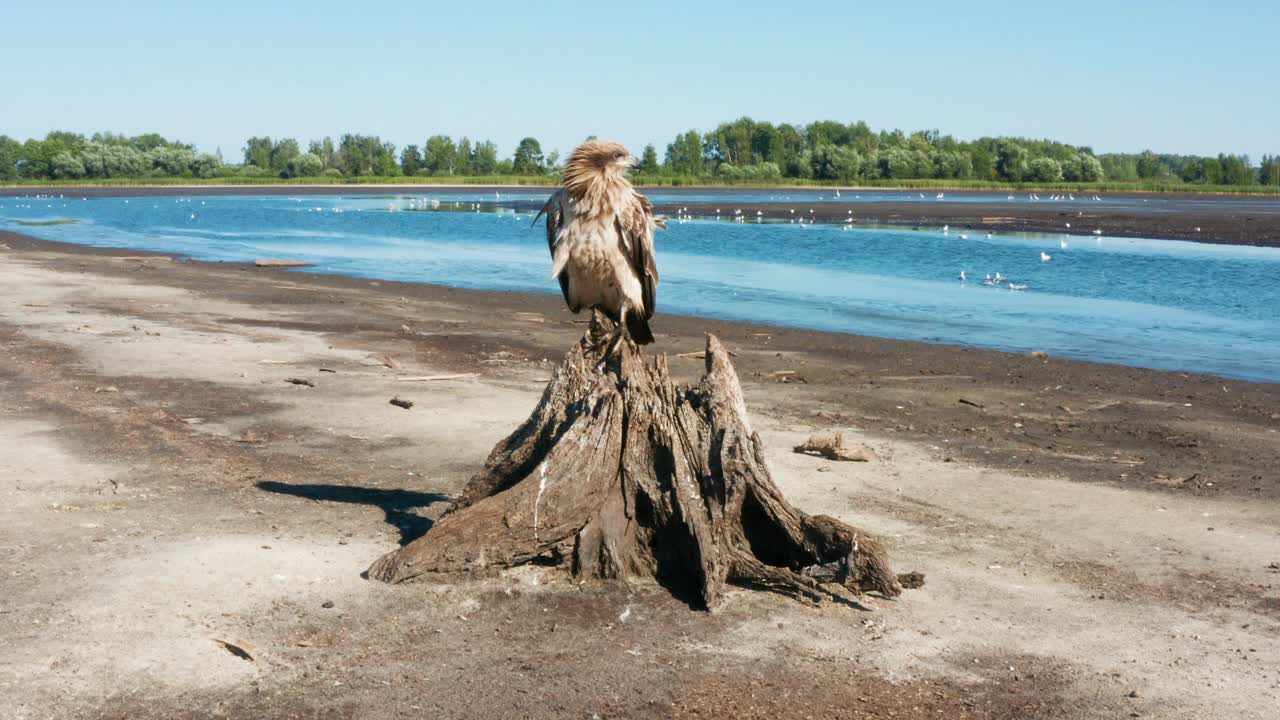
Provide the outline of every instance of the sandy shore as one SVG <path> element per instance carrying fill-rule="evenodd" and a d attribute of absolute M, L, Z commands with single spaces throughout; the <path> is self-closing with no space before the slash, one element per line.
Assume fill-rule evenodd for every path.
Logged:
<path fill-rule="evenodd" d="M 1163 204 L 1158 212 L 1139 212 L 1102 205 L 1079 208 L 1051 202 L 1019 203 L 960 202 L 961 197 L 990 194 L 994 191 L 947 190 L 949 200 L 921 202 L 902 200 L 872 202 L 780 202 L 769 199 L 790 192 L 824 192 L 820 189 L 796 188 L 762 190 L 745 188 L 642 188 L 643 192 L 693 196 L 713 192 L 729 192 L 753 198 L 733 205 L 684 201 L 657 203 L 657 211 L 673 216 L 685 207 L 693 215 L 714 217 L 718 209 L 727 220 L 739 209 L 747 218 L 782 221 L 800 217 L 819 222 L 843 224 L 851 218 L 860 225 L 887 225 L 933 229 L 944 224 L 977 232 L 1029 231 L 1089 235 L 1100 229 L 1106 236 L 1175 239 L 1209 243 L 1280 247 L 1280 213 L 1275 210 L 1276 196 L 1206 195 L 1187 193 L 1105 193 L 1108 198 L 1154 199 Z M 346 195 L 399 193 L 419 195 L 465 192 L 506 191 L 548 195 L 553 189 L 533 186 L 331 185 L 199 186 L 142 186 L 116 187 L 0 188 L 0 197 L 48 192 L 79 197 L 116 197 L 194 195 Z M 524 211 L 537 211 L 541 201 L 510 201 L 509 197 L 501 202 Z M 867 192 L 915 192 L 870 188 Z M 845 193 L 855 193 L 859 188 L 844 188 Z M 1224 206 L 1205 201 L 1224 200 Z"/>
<path fill-rule="evenodd" d="M 552 367 L 583 328 L 557 298 L 350 279 L 75 247 L 3 235 L 0 260 L 0 545 L 8 562 L 0 586 L 0 697 L 12 717 L 384 717 L 390 715 L 600 717 L 941 717 L 956 718 L 1273 717 L 1280 695 L 1280 543 L 1280 386 L 906 342 L 659 315 L 657 348 L 672 354 L 699 350 L 703 331 L 715 332 L 732 350 L 779 486 L 799 508 L 839 516 L 878 533 L 889 543 L 897 569 L 925 571 L 929 583 L 894 603 L 868 598 L 869 613 L 738 590 L 715 616 L 692 612 L 653 586 L 575 586 L 555 567 L 392 587 L 366 582 L 359 575 L 380 553 L 424 532 L 496 442 L 527 415 Z M 836 428 L 877 451 L 875 463 L 841 465 L 787 452 L 810 432 Z M 691 379 L 701 363 L 676 356 L 672 366 Z M 404 382 L 405 376 L 473 374 L 448 381 Z M 408 412 L 387 404 L 396 395 L 417 402 Z M 242 648 L 252 659 L 238 658 L 216 640 Z"/>

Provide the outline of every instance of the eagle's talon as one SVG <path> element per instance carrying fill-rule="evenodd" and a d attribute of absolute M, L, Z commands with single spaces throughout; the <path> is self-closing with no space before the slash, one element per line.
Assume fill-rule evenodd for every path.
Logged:
<path fill-rule="evenodd" d="M 630 340 L 623 326 L 618 325 L 610 334 L 606 341 L 606 349 L 602 356 L 601 360 L 596 367 L 597 373 L 602 373 L 612 359 L 620 362 L 622 355 L 621 351 L 624 340 Z"/>

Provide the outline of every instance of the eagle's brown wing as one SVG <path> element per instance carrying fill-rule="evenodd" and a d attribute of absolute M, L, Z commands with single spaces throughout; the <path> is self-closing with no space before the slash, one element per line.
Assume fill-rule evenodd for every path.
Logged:
<path fill-rule="evenodd" d="M 548 246 L 554 260 L 560 230 L 564 222 L 564 210 L 563 203 L 565 194 L 563 188 L 552 195 L 532 221 L 535 225 L 537 221 L 544 213 L 546 217 L 546 231 Z M 561 287 L 566 302 L 572 310 L 577 311 L 570 297 L 569 290 L 569 279 L 567 270 L 560 273 L 557 278 Z"/>
<path fill-rule="evenodd" d="M 641 285 L 644 319 L 653 317 L 656 306 L 656 290 L 659 280 L 654 253 L 654 231 L 656 224 L 652 203 L 643 195 L 633 191 L 625 206 L 620 208 L 616 221 L 623 252 Z"/>

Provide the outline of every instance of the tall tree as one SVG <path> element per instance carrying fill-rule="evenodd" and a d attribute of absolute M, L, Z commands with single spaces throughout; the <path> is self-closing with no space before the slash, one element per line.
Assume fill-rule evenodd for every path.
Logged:
<path fill-rule="evenodd" d="M 1149 180 L 1157 178 L 1166 172 L 1166 168 L 1157 155 L 1149 150 L 1141 152 L 1137 160 L 1137 171 L 1138 177 L 1144 180 Z"/>
<path fill-rule="evenodd" d="M 1223 176 L 1222 183 L 1230 185 L 1247 185 L 1255 183 L 1256 177 L 1253 169 L 1249 164 L 1248 157 L 1244 155 L 1236 155 L 1220 154 L 1218 159 L 1223 169 Z"/>
<path fill-rule="evenodd" d="M 474 174 L 474 155 L 471 141 L 465 136 L 458 141 L 456 154 L 457 158 L 457 174 L 462 175 L 467 175 Z"/>
<path fill-rule="evenodd" d="M 406 176 L 413 176 L 422 168 L 423 162 L 423 157 L 417 145 L 407 145 L 402 151 L 400 157 L 400 165 L 402 173 Z"/>
<path fill-rule="evenodd" d="M 341 136 L 336 156 L 335 165 L 346 176 L 392 176 L 399 173 L 399 167 L 396 161 L 394 144 L 383 142 L 379 137 L 347 133 Z"/>
<path fill-rule="evenodd" d="M 487 140 L 476 144 L 472 166 L 473 174 L 480 175 L 492 175 L 497 172 L 499 164 L 497 146 L 491 141 Z"/>
<path fill-rule="evenodd" d="M 997 144 L 996 153 L 996 170 L 1000 179 L 1011 182 L 1019 182 L 1023 180 L 1028 170 L 1028 151 L 1021 144 L 1010 141 L 1002 140 Z"/>
<path fill-rule="evenodd" d="M 512 173 L 519 175 L 540 175 L 545 172 L 544 159 L 540 143 L 535 138 L 527 137 L 522 139 L 516 149 L 513 159 Z"/>
<path fill-rule="evenodd" d="M 1272 156 L 1263 155 L 1260 167 L 1260 180 L 1262 184 L 1273 186 L 1280 185 L 1280 156 L 1270 155 Z M 4 169 L 0 167 L 0 173 Z"/>
<path fill-rule="evenodd" d="M 658 158 L 654 145 L 651 143 L 645 146 L 642 155 L 639 168 L 640 172 L 647 175 L 656 175 L 660 170 Z"/>
<path fill-rule="evenodd" d="M 56 138 L 48 140 L 40 140 L 30 139 L 23 144 L 20 155 L 19 174 L 24 177 L 34 179 L 49 179 L 52 175 L 54 158 L 65 152 L 69 152 L 69 147 L 60 139 Z"/>
<path fill-rule="evenodd" d="M 424 152 L 424 162 L 426 169 L 434 175 L 450 176 L 457 174 L 457 166 L 458 162 L 456 145 L 449 136 L 441 135 L 434 135 L 427 139 Z"/>
<path fill-rule="evenodd" d="M 325 169 L 330 168 L 335 166 L 336 154 L 334 143 L 332 139 L 327 136 L 320 140 L 314 140 L 310 142 L 308 152 L 318 157 L 321 161 Z"/>
<path fill-rule="evenodd" d="M 68 131 L 51 131 L 46 134 L 45 140 L 57 142 L 61 144 L 65 151 L 73 155 L 78 155 L 81 151 L 86 141 L 85 137 L 80 134 Z"/>
<path fill-rule="evenodd" d="M 244 164 L 266 169 L 271 168 L 271 153 L 273 145 L 271 137 L 249 137 L 243 150 L 244 156 Z"/>
<path fill-rule="evenodd" d="M 11 181 L 18 177 L 18 167 L 22 146 L 18 141 L 6 135 L 0 135 L 0 180 Z"/>
<path fill-rule="evenodd" d="M 678 136 L 667 148 L 666 163 L 670 171 L 678 175 L 699 175 L 704 171 L 703 162 L 703 146 L 701 137 L 697 131 L 691 130 Z"/>
<path fill-rule="evenodd" d="M 274 142 L 271 149 L 270 160 L 270 168 L 277 173 L 282 172 L 286 169 L 290 161 L 294 160 L 301 154 L 297 140 L 290 138 L 284 138 Z"/>
<path fill-rule="evenodd" d="M 131 144 L 140 151 L 145 152 L 169 145 L 169 141 L 162 136 L 156 133 L 148 133 L 136 136 L 130 139 Z"/>

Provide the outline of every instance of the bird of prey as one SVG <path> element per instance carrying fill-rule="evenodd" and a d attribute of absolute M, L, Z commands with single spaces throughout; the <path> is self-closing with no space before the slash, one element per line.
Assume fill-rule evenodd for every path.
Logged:
<path fill-rule="evenodd" d="M 614 350 L 624 334 L 641 345 L 655 340 L 647 322 L 654 314 L 658 276 L 654 254 L 654 235 L 657 228 L 666 228 L 664 217 L 654 215 L 652 202 L 635 190 L 625 175 L 638 161 L 619 143 L 591 140 L 577 147 L 567 160 L 562 187 L 551 196 L 533 221 L 545 214 L 547 239 L 553 262 L 551 276 L 557 278 L 570 311 L 577 313 L 585 308 L 598 308 L 618 324 Z"/>

